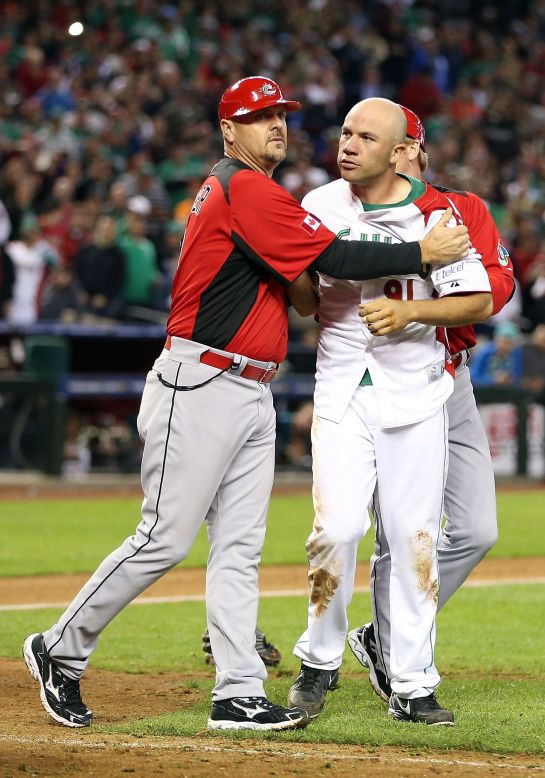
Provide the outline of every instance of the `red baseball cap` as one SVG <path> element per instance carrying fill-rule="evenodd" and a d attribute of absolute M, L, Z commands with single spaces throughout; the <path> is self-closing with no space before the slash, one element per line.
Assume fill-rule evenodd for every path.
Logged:
<path fill-rule="evenodd" d="M 406 134 L 420 143 L 423 150 L 425 146 L 425 130 L 422 122 L 415 112 L 404 106 L 399 104 L 405 115 L 407 123 L 407 127 Z"/>
<path fill-rule="evenodd" d="M 301 108 L 301 104 L 297 101 L 285 99 L 279 86 L 275 81 L 258 75 L 257 77 L 249 77 L 241 79 L 231 86 L 223 93 L 218 106 L 218 115 L 220 120 L 241 117 L 269 107 L 280 106 L 286 111 L 294 111 Z"/>

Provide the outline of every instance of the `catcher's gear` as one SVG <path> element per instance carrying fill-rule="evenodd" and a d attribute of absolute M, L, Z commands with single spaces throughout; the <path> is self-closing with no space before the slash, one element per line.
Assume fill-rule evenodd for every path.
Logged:
<path fill-rule="evenodd" d="M 219 119 L 234 119 L 242 117 L 260 110 L 275 106 L 279 106 L 287 112 L 300 109 L 301 105 L 298 101 L 288 100 L 284 97 L 279 85 L 271 79 L 259 76 L 260 77 L 249 77 L 241 79 L 227 89 L 221 97 L 218 108 Z"/>
<path fill-rule="evenodd" d="M 406 134 L 419 142 L 422 149 L 424 150 L 425 144 L 425 130 L 421 120 L 413 111 L 402 105 L 400 105 L 405 115 L 407 123 L 407 127 Z"/>
<path fill-rule="evenodd" d="M 260 657 L 265 665 L 273 667 L 278 665 L 281 659 L 281 654 L 278 648 L 272 643 L 268 642 L 264 633 L 258 628 L 256 628 L 256 649 Z M 207 664 L 214 664 L 214 660 L 212 652 L 210 638 L 208 630 L 203 634 L 203 650 L 206 655 L 205 660 Z"/>

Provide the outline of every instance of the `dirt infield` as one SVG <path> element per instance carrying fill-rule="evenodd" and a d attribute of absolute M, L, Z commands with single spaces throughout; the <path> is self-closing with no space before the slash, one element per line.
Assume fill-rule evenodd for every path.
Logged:
<path fill-rule="evenodd" d="M 24 773 L 45 778 L 88 776 L 154 775 L 202 778 L 214 775 L 254 778 L 257 768 L 260 778 L 271 776 L 298 776 L 302 778 L 360 776 L 372 775 L 377 778 L 419 778 L 423 776 L 512 776 L 529 772 L 545 774 L 545 757 L 509 756 L 462 752 L 429 752 L 404 749 L 324 744 L 284 743 L 280 740 L 266 741 L 250 737 L 234 742 L 204 731 L 190 738 L 105 735 L 93 729 L 68 729 L 53 723 L 39 705 L 37 684 L 30 679 L 22 660 L 0 658 L 0 776 L 14 778 Z M 190 678 L 175 674 L 139 675 L 137 692 L 134 675 L 108 672 L 91 668 L 86 675 L 85 698 L 91 708 L 99 712 L 95 723 L 104 726 L 169 712 L 202 701 L 204 692 L 189 687 Z M 0 605 L 9 606 L 62 603 L 79 589 L 86 576 L 43 576 L 0 579 Z M 544 576 L 545 560 L 540 558 L 484 560 L 469 581 L 474 585 L 513 580 L 536 580 Z M 201 598 L 204 590 L 204 570 L 181 569 L 172 571 L 147 591 L 147 598 Z M 260 580 L 263 595 L 306 590 L 306 570 L 303 566 L 262 567 Z M 368 565 L 359 565 L 356 585 L 363 590 L 368 584 Z"/>
<path fill-rule="evenodd" d="M 12 605 L 63 605 L 78 591 L 88 578 L 86 574 L 52 575 L 0 578 L 0 607 Z M 541 557 L 522 557 L 506 559 L 491 558 L 483 560 L 470 577 L 468 584 L 477 585 L 481 582 L 507 582 L 545 579 L 545 559 Z M 182 568 L 171 571 L 154 584 L 139 598 L 140 602 L 163 600 L 201 599 L 204 595 L 205 569 Z M 275 566 L 260 567 L 260 587 L 262 595 L 270 596 L 276 594 L 307 593 L 307 571 L 305 566 Z M 356 588 L 364 592 L 369 587 L 369 569 L 367 564 L 359 564 L 356 577 Z"/>
<path fill-rule="evenodd" d="M 204 731 L 191 738 L 163 737 L 133 737 L 125 735 L 105 735 L 90 729 L 69 729 L 53 723 L 39 705 L 37 686 L 30 678 L 22 660 L 0 659 L 0 776 L 14 778 L 22 773 L 50 778 L 69 776 L 118 776 L 134 773 L 139 776 L 157 775 L 202 778 L 214 775 L 254 778 L 258 769 L 259 776 L 298 776 L 302 778 L 358 776 L 374 775 L 378 778 L 417 778 L 423 776 L 513 776 L 530 772 L 540 774 L 545 773 L 545 760 L 539 757 L 507 756 L 462 752 L 427 753 L 413 749 L 379 748 L 325 744 L 284 743 L 260 740 L 250 737 L 234 742 Z M 202 699 L 203 692 L 188 688 L 189 679 L 178 675 L 138 676 L 138 692 L 135 694 L 135 676 L 90 669 L 86 677 L 85 698 L 90 707 L 100 712 L 95 722 L 101 726 L 164 713 L 191 705 Z"/>

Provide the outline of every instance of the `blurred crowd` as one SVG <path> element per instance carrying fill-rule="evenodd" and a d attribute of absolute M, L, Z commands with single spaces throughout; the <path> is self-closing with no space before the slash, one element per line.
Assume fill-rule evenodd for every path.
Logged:
<path fill-rule="evenodd" d="M 118 320 L 163 323 L 168 312 L 170 287 L 188 214 L 200 182 L 223 152 L 217 125 L 217 102 L 225 87 L 239 78 L 253 74 L 266 74 L 279 82 L 288 96 L 302 101 L 304 110 L 289 115 L 289 156 L 277 172 L 277 179 L 300 200 L 309 190 L 337 176 L 336 153 L 340 123 L 349 106 L 366 97 L 383 96 L 407 105 L 425 121 L 430 167 L 425 176 L 432 182 L 475 192 L 487 202 L 513 259 L 518 283 L 516 295 L 494 326 L 512 322 L 520 340 L 530 342 L 537 327 L 545 323 L 545 0 L 511 0 L 477 3 L 467 0 L 348 0 L 340 4 L 325 0 L 217 0 L 212 2 L 135 0 L 31 0 L 21 3 L 0 0 L 0 312 L 9 322 Z M 309 333 L 294 326 L 293 338 L 303 341 Z"/>

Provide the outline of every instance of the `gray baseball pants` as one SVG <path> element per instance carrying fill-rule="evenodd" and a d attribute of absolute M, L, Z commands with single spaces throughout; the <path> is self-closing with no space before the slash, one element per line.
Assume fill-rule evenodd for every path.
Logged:
<path fill-rule="evenodd" d="M 104 560 L 54 626 L 43 635 L 52 660 L 71 678 L 80 678 L 104 628 L 131 601 L 187 555 L 205 518 L 210 546 L 207 573 L 206 601 L 209 632 L 217 671 L 213 700 L 242 696 L 264 696 L 263 683 L 268 674 L 254 646 L 258 604 L 258 565 L 265 536 L 265 523 L 274 472 L 275 416 L 270 386 L 230 374 L 199 362 L 200 354 L 208 347 L 173 337 L 170 351 L 164 350 L 147 377 L 137 424 L 144 446 L 141 477 L 144 495 L 141 520 L 134 534 Z M 171 387 L 198 385 L 210 379 L 210 383 L 191 391 L 181 391 Z"/>
<path fill-rule="evenodd" d="M 440 585 L 438 611 L 460 587 L 474 568 L 497 541 L 497 522 L 494 475 L 486 434 L 476 404 L 468 368 L 464 365 L 457 369 L 453 393 L 447 402 L 449 422 L 449 465 L 445 491 L 444 511 L 446 519 L 438 545 L 438 564 Z M 380 530 L 381 523 L 377 522 L 379 532 L 375 539 L 375 550 L 371 560 L 371 591 L 377 648 L 386 673 L 390 677 L 390 555 L 387 542 Z M 377 513 L 381 510 L 376 495 L 372 506 Z"/>

